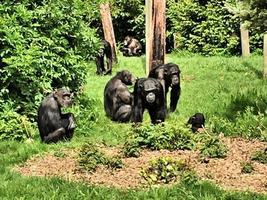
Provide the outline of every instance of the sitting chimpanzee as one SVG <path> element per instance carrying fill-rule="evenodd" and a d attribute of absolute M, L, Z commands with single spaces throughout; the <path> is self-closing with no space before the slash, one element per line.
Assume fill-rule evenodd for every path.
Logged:
<path fill-rule="evenodd" d="M 152 124 L 163 122 L 164 122 L 167 114 L 166 103 L 164 99 L 164 93 L 163 88 L 161 84 L 157 79 L 151 78 L 141 78 L 136 81 L 134 88 L 134 93 L 133 91 L 134 97 L 133 112 L 132 121 L 136 123 L 144 121 L 143 120 L 143 114 L 145 109 L 149 109 L 148 110 Z"/>
<path fill-rule="evenodd" d="M 166 98 L 169 88 L 170 87 L 171 87 L 170 104 L 170 111 L 173 112 L 176 110 L 177 105 L 180 95 L 181 90 L 180 85 L 180 70 L 177 64 L 169 63 L 168 64 L 160 65 L 152 69 L 149 74 L 149 77 L 158 79 L 161 83 L 165 92 L 165 96 Z"/>
<path fill-rule="evenodd" d="M 140 56 L 142 53 L 142 46 L 140 42 L 136 39 L 132 37 L 128 36 L 126 36 L 124 40 L 124 45 L 122 49 L 123 55 L 126 56 Z"/>
<path fill-rule="evenodd" d="M 96 55 L 97 74 L 102 75 L 111 74 L 112 72 L 112 51 L 111 46 L 109 42 L 105 40 L 102 40 L 101 42 L 101 46 L 97 56 Z M 106 68 L 105 65 L 105 59 L 106 61 Z"/>
<path fill-rule="evenodd" d="M 201 113 L 197 113 L 195 114 L 189 118 L 188 122 L 186 123 L 192 125 L 191 128 L 191 129 L 194 133 L 197 132 L 203 132 L 205 129 L 205 118 L 203 114 Z"/>
<path fill-rule="evenodd" d="M 53 142 L 57 142 L 64 139 L 69 140 L 72 138 L 74 132 L 75 126 L 74 117 L 72 113 L 68 113 L 64 114 L 61 113 L 61 107 L 68 107 L 72 102 L 72 93 L 66 88 L 61 88 L 56 90 L 46 97 L 42 102 L 39 108 L 38 113 L 38 127 L 40 134 L 42 142 L 49 143 Z"/>
<path fill-rule="evenodd" d="M 106 85 L 104 91 L 104 108 L 107 116 L 111 118 L 111 120 L 116 121 L 123 122 L 127 122 L 130 120 L 132 112 L 132 95 L 129 91 L 127 87 L 127 85 L 132 85 L 135 80 L 134 76 L 127 70 L 125 70 L 118 72 Z"/>

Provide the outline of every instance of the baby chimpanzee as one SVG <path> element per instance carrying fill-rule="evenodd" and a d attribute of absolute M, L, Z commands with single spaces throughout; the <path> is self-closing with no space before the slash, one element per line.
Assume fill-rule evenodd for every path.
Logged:
<path fill-rule="evenodd" d="M 194 133 L 197 132 L 203 132 L 205 128 L 205 118 L 203 114 L 201 113 L 197 113 L 195 114 L 189 118 L 188 122 L 187 123 L 187 124 L 191 124 L 192 126 L 191 125 L 191 129 Z"/>

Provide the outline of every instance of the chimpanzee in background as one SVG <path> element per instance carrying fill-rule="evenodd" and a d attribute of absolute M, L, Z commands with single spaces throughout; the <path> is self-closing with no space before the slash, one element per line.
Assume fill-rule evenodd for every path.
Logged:
<path fill-rule="evenodd" d="M 68 107 L 72 102 L 72 98 L 73 94 L 66 88 L 61 88 L 56 90 L 46 97 L 42 102 L 38 110 L 38 117 L 37 121 L 40 134 L 42 142 L 49 143 L 53 142 L 57 142 L 64 139 L 69 140 L 72 138 L 74 132 L 75 126 L 74 117 L 72 113 L 68 113 L 64 114 L 61 113 L 61 107 Z"/>
<path fill-rule="evenodd" d="M 99 75 L 103 75 L 110 74 L 112 73 L 112 52 L 111 45 L 108 41 L 104 40 L 101 41 L 101 46 L 97 56 L 96 57 L 97 72 L 95 72 Z M 106 68 L 105 65 L 105 59 L 106 61 Z"/>
<path fill-rule="evenodd" d="M 136 39 L 132 37 L 128 36 L 126 36 L 124 40 L 122 51 L 124 56 L 140 56 L 142 53 L 142 46 L 140 42 Z"/>
<path fill-rule="evenodd" d="M 144 121 L 143 120 L 143 114 L 145 109 L 148 109 L 149 114 L 151 119 L 151 121 L 153 124 L 157 123 L 164 122 L 166 117 L 167 112 L 166 105 L 163 88 L 161 84 L 157 79 L 151 78 L 141 78 L 136 81 L 134 88 L 134 93 L 133 91 L 134 97 L 133 112 L 132 121 L 136 123 Z"/>
<path fill-rule="evenodd" d="M 203 114 L 201 113 L 197 113 L 195 114 L 189 118 L 188 122 L 186 123 L 192 125 L 191 128 L 191 129 L 194 133 L 197 132 L 203 132 L 205 128 L 205 118 Z"/>
<path fill-rule="evenodd" d="M 176 110 L 177 105 L 180 95 L 181 90 L 180 85 L 180 70 L 177 64 L 169 63 L 167 64 L 160 65 L 152 69 L 149 74 L 149 77 L 158 79 L 161 83 L 163 86 L 164 91 L 165 93 L 165 97 L 166 97 L 169 90 L 169 87 L 171 87 L 170 102 L 170 111 L 173 112 Z"/>
<path fill-rule="evenodd" d="M 104 108 L 107 116 L 111 118 L 111 120 L 116 121 L 123 122 L 127 122 L 130 120 L 132 112 L 132 95 L 129 90 L 128 91 L 127 85 L 131 85 L 134 83 L 135 79 L 133 75 L 127 70 L 125 70 L 118 72 L 106 85 L 104 91 Z"/>

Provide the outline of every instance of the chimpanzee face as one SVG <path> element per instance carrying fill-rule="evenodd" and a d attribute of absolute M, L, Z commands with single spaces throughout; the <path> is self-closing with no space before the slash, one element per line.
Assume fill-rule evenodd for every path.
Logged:
<path fill-rule="evenodd" d="M 54 97 L 58 103 L 59 105 L 59 106 L 63 107 L 67 107 L 71 105 L 73 96 L 73 93 L 69 93 L 71 92 L 66 88 L 59 88 L 61 89 L 57 89 L 54 93 Z"/>
<path fill-rule="evenodd" d="M 135 81 L 136 79 L 135 78 L 132 74 L 132 73 L 127 70 L 123 70 L 125 71 L 122 71 L 122 82 L 127 85 L 132 85 Z"/>
<path fill-rule="evenodd" d="M 171 67 L 169 71 L 168 77 L 169 76 L 171 80 L 170 79 L 171 85 L 172 86 L 174 86 L 179 84 L 180 82 L 180 71 L 179 69 L 175 67 Z"/>
<path fill-rule="evenodd" d="M 155 83 L 150 80 L 146 80 L 143 84 L 143 96 L 145 96 L 147 103 L 152 104 L 155 102 L 156 98 L 156 94 L 157 88 L 155 84 Z"/>
<path fill-rule="evenodd" d="M 132 39 L 130 36 L 126 36 L 124 40 L 124 46 L 127 47 L 130 43 Z"/>

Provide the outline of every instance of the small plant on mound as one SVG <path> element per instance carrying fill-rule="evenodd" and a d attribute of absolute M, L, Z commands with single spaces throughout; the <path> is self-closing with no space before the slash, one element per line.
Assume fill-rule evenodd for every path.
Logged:
<path fill-rule="evenodd" d="M 144 168 L 141 172 L 141 176 L 147 181 L 151 184 L 160 183 L 169 183 L 172 181 L 176 181 L 178 176 L 182 171 L 186 170 L 186 165 L 184 161 L 180 160 L 173 160 L 172 158 L 168 157 L 161 157 L 157 159 L 150 161 L 150 165 L 145 170 Z"/>
<path fill-rule="evenodd" d="M 172 150 L 179 149 L 186 149 L 190 150 L 195 147 L 195 143 L 193 138 L 194 136 L 189 130 L 188 128 L 183 125 L 180 126 L 176 124 L 175 125 L 171 124 L 166 124 L 164 125 L 161 124 L 157 125 L 142 125 L 138 127 L 134 127 L 128 135 L 128 137 L 124 145 L 124 149 L 123 151 L 125 156 L 138 156 L 140 148 L 148 148 L 153 150 L 166 149 Z"/>
<path fill-rule="evenodd" d="M 100 165 L 104 165 L 114 169 L 118 168 L 122 168 L 123 164 L 121 159 L 118 157 L 109 157 L 105 156 L 105 154 L 100 151 L 95 145 L 91 144 L 87 144 L 83 146 L 82 147 L 80 151 L 78 161 L 81 168 L 82 169 L 88 171 L 93 171 Z"/>
<path fill-rule="evenodd" d="M 253 154 L 251 159 L 259 162 L 263 164 L 267 164 L 267 149 L 263 150 L 265 151 L 258 151 Z"/>
<path fill-rule="evenodd" d="M 241 163 L 241 168 L 242 166 L 241 172 L 244 173 L 252 173 L 252 172 L 254 169 L 252 165 L 252 163 L 248 162 L 243 162 L 245 163 Z"/>
<path fill-rule="evenodd" d="M 202 143 L 201 142 L 200 153 L 201 157 L 203 158 L 207 157 L 212 158 L 221 158 L 226 157 L 227 151 L 227 147 L 221 142 L 217 136 L 207 135 L 208 134 L 203 134 L 200 139 Z"/>

